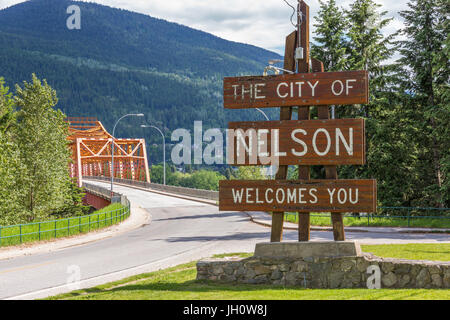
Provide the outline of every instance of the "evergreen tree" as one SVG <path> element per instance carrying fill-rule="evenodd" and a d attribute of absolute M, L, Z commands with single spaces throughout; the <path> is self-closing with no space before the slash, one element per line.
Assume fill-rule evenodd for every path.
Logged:
<path fill-rule="evenodd" d="M 312 56 L 323 62 L 325 71 L 341 71 L 346 69 L 346 61 L 345 32 L 348 27 L 348 22 L 342 11 L 342 9 L 337 6 L 335 0 L 319 0 L 320 6 L 320 10 L 315 18 L 316 36 L 313 37 L 314 41 L 311 46 Z"/>
<path fill-rule="evenodd" d="M 407 39 L 400 42 L 401 47 L 400 51 L 402 58 L 398 61 L 402 68 L 400 74 L 404 77 L 401 88 L 405 93 L 404 101 L 405 108 L 410 108 L 416 131 L 414 138 L 417 144 L 418 156 L 418 179 L 421 183 L 418 192 L 418 202 L 442 207 L 450 205 L 450 183 L 448 178 L 449 172 L 450 146 L 449 142 L 450 114 L 449 84 L 450 74 L 448 39 L 450 32 L 448 17 L 450 13 L 450 5 L 448 1 L 436 0 L 411 0 L 408 4 L 409 9 L 400 13 L 406 23 L 402 33 Z"/>
<path fill-rule="evenodd" d="M 370 104 L 367 106 L 358 107 L 354 110 L 352 115 L 358 115 L 366 117 L 376 116 L 383 104 L 389 103 L 384 94 L 388 87 L 389 76 L 393 69 L 392 65 L 386 63 L 392 56 L 395 49 L 393 42 L 394 35 L 384 36 L 381 30 L 389 24 L 392 18 L 384 18 L 388 11 L 377 12 L 381 6 L 372 0 L 356 0 L 352 4 L 346 14 L 350 27 L 347 34 L 347 41 L 346 45 L 348 54 L 348 66 L 350 70 L 366 70 L 369 72 L 370 86 Z"/>
<path fill-rule="evenodd" d="M 348 21 L 344 14 L 342 8 L 338 7 L 335 0 L 319 0 L 320 6 L 320 10 L 315 18 L 316 22 L 314 25 L 316 27 L 315 34 L 311 43 L 311 56 L 323 62 L 325 72 L 338 71 L 344 71 L 347 67 L 347 50 L 345 44 L 346 31 L 348 28 Z M 320 178 L 324 177 L 325 171 L 323 166 L 315 166 L 311 168 L 311 177 L 316 178 Z M 295 167 L 288 170 L 290 178 L 298 177 L 298 168 Z M 317 109 L 312 109 L 312 117 L 317 117 Z"/>
<path fill-rule="evenodd" d="M 402 95 L 398 93 L 398 80 L 395 65 L 388 63 L 398 48 L 393 40 L 396 34 L 385 36 L 382 31 L 393 19 L 385 17 L 387 12 L 381 10 L 381 5 L 376 4 L 373 0 L 355 0 L 345 13 L 350 25 L 346 38 L 346 45 L 348 56 L 348 70 L 367 70 L 369 74 L 369 104 L 363 105 L 346 106 L 338 109 L 339 117 L 362 117 L 366 119 L 367 165 L 363 166 L 343 166 L 339 168 L 339 176 L 343 178 L 375 178 L 378 182 L 378 195 L 379 205 L 390 206 L 396 206 L 411 205 L 411 192 L 414 188 L 415 179 L 411 177 L 411 168 L 414 164 L 416 158 L 414 141 L 409 136 L 413 130 L 408 114 L 402 105 Z"/>

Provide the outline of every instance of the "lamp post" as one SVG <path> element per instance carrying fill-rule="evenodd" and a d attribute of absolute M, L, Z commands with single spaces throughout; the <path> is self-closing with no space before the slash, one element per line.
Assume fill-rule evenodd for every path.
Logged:
<path fill-rule="evenodd" d="M 261 113 L 265 117 L 267 121 L 270 121 L 269 117 L 267 116 L 265 112 L 264 112 L 259 108 L 254 108 Z"/>
<path fill-rule="evenodd" d="M 131 116 L 144 117 L 144 114 L 140 113 L 142 114 L 127 114 L 118 119 L 113 128 L 112 139 L 112 151 L 111 174 L 111 197 L 113 197 L 113 188 L 114 170 L 114 144 L 115 130 L 117 125 L 120 121 L 126 117 Z"/>
<path fill-rule="evenodd" d="M 165 137 L 163 133 L 158 127 L 151 125 L 141 125 L 142 128 L 153 128 L 157 130 L 161 135 L 163 139 L 163 184 L 166 185 L 166 163 L 165 148 L 166 150 L 165 143 Z"/>
<path fill-rule="evenodd" d="M 265 117 L 267 121 L 271 121 L 270 120 L 266 113 L 264 112 L 259 108 L 254 108 L 258 111 Z M 271 166 L 273 165 L 269 166 L 270 170 L 270 175 L 272 178 L 273 172 L 273 166 Z"/>

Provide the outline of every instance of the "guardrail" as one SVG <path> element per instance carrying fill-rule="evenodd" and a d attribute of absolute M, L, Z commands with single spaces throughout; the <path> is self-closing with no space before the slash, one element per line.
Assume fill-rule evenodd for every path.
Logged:
<path fill-rule="evenodd" d="M 132 180 L 126 179 L 114 178 L 114 182 L 120 183 L 132 186 L 135 186 L 143 188 L 152 189 L 156 191 L 160 191 L 170 193 L 198 198 L 210 200 L 218 201 L 219 197 L 219 192 L 215 191 L 196 189 L 183 187 L 171 186 Z M 85 179 L 95 180 L 109 182 L 111 178 L 107 177 L 102 177 L 86 176 L 82 178 Z"/>
<path fill-rule="evenodd" d="M 110 190 L 100 186 L 91 184 L 85 182 L 84 181 L 82 185 L 85 189 L 85 190 L 92 194 L 96 195 L 105 199 L 107 199 L 112 203 L 120 203 L 125 206 L 129 205 L 129 202 L 127 198 L 119 193 L 113 192 L 113 196 L 111 198 L 111 192 Z"/>
<path fill-rule="evenodd" d="M 121 203 L 123 207 L 117 209 L 84 216 L 38 222 L 26 224 L 21 224 L 9 226 L 0 226 L 0 247 L 21 244 L 27 242 L 46 240 L 70 236 L 104 228 L 122 222 L 130 216 L 130 203 L 126 197 L 119 194 L 114 194 L 113 200 L 117 203 Z M 109 190 L 96 186 L 87 184 L 82 185 L 90 192 L 94 192 L 100 195 L 111 198 L 109 194 Z"/>
<path fill-rule="evenodd" d="M 386 225 L 387 226 L 394 224 L 406 227 L 419 227 L 450 228 L 450 208 L 400 207 L 383 207 L 377 207 L 377 212 L 380 212 L 381 214 L 365 214 L 359 215 L 345 214 L 344 218 L 359 225 L 374 226 Z M 286 213 L 285 217 L 285 221 L 298 222 L 298 213 Z M 330 218 L 330 214 L 311 213 L 311 217 L 322 218 Z M 395 212 L 401 211 L 405 213 L 397 214 L 383 214 L 385 212 L 390 212 L 388 211 Z M 436 212 L 443 213 L 437 216 Z"/>

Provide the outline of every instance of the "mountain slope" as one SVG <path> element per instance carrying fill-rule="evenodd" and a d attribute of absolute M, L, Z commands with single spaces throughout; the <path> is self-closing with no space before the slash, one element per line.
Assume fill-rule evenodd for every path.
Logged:
<path fill-rule="evenodd" d="M 120 116 L 128 112 L 143 112 L 148 121 L 163 126 L 170 137 L 170 131 L 181 127 L 191 130 L 194 120 L 203 120 L 205 127 L 225 127 L 228 120 L 244 119 L 249 120 L 260 119 L 255 111 L 224 111 L 222 105 L 222 77 L 243 74 L 261 74 L 268 60 L 281 58 L 275 53 L 252 46 L 224 40 L 207 33 L 141 14 L 90 3 L 61 0 L 31 0 L 0 11 L 0 76 L 4 77 L 9 85 L 30 79 L 33 72 L 41 78 L 45 78 L 57 91 L 60 101 L 58 105 L 68 116 L 97 116 L 110 131 L 114 123 Z M 136 126 L 136 121 L 126 120 L 116 129 L 119 137 L 145 136 L 150 142 L 159 143 L 159 138 L 151 132 L 144 132 Z M 81 30 L 70 30 L 66 28 L 67 6 L 77 4 L 81 9 Z"/>

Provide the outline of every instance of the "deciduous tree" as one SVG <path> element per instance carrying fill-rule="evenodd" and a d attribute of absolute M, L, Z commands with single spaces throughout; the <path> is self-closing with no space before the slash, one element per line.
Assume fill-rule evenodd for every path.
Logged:
<path fill-rule="evenodd" d="M 70 161 L 70 153 L 67 138 L 67 124 L 64 120 L 65 116 L 61 111 L 54 108 L 58 100 L 55 92 L 44 79 L 43 83 L 33 74 L 31 82 L 24 82 L 22 87 L 16 84 L 16 91 L 15 102 L 18 108 L 17 118 L 18 122 L 15 137 L 20 154 L 20 161 L 23 165 L 19 175 L 19 182 L 23 195 L 22 200 L 28 213 L 28 220 L 32 221 L 37 218 L 46 218 L 53 211 L 66 205 L 72 197 L 69 185 L 70 181 L 68 170 L 68 165 Z"/>

